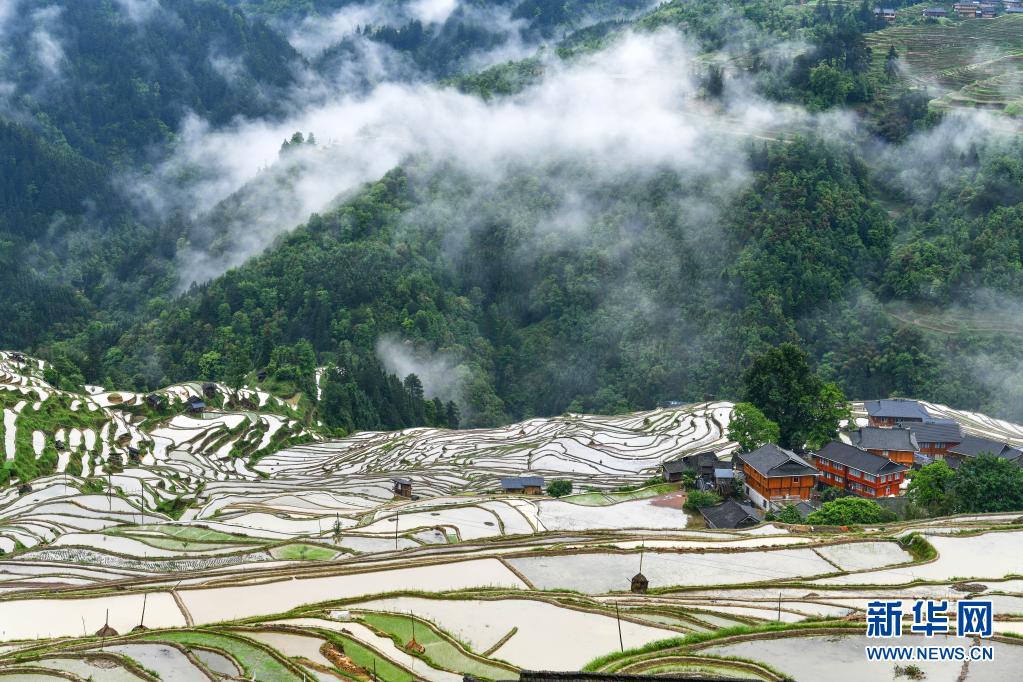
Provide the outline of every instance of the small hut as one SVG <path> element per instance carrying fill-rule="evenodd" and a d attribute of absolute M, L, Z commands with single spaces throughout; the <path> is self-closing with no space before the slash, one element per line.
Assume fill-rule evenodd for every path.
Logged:
<path fill-rule="evenodd" d="M 187 401 L 187 409 L 192 414 L 202 415 L 206 408 L 206 403 L 200 398 L 196 396 L 192 396 Z"/>
<path fill-rule="evenodd" d="M 55 439 L 55 446 L 57 450 L 64 450 L 65 448 L 65 444 L 63 440 L 61 439 Z"/>
<path fill-rule="evenodd" d="M 134 463 L 139 463 L 141 457 L 140 450 L 136 447 L 130 446 L 127 448 L 129 460 Z"/>
<path fill-rule="evenodd" d="M 392 478 L 393 487 L 393 491 L 396 496 L 410 498 L 412 497 L 412 481 L 407 478 Z"/>
<path fill-rule="evenodd" d="M 153 409 L 160 409 L 163 405 L 163 397 L 156 393 L 151 393 L 146 396 L 145 400 L 148 405 Z"/>
<path fill-rule="evenodd" d="M 216 396 L 217 390 L 216 384 L 212 382 L 205 382 L 202 386 L 202 391 L 204 396 L 208 398 L 212 398 Z"/>
<path fill-rule="evenodd" d="M 103 627 L 96 631 L 95 636 L 100 637 L 112 637 L 117 636 L 120 634 L 106 622 Z"/>
<path fill-rule="evenodd" d="M 639 594 L 646 593 L 648 588 L 648 579 L 640 572 L 635 575 L 631 580 L 631 592 Z"/>
<path fill-rule="evenodd" d="M 30 484 L 26 482 L 19 486 L 18 491 L 19 497 L 33 492 L 33 488 Z"/>

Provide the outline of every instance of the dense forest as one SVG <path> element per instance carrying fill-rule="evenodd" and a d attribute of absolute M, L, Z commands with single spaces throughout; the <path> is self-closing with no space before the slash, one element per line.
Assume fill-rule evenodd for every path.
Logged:
<path fill-rule="evenodd" d="M 392 2 L 389 15 L 346 0 L 174 0 L 88 3 L 19 0 L 17 14 L 0 18 L 5 47 L 0 54 L 0 282 L 0 344 L 53 359 L 61 380 L 149 388 L 194 377 L 240 385 L 266 369 L 269 381 L 315 395 L 314 367 L 324 366 L 318 415 L 336 430 L 494 424 L 566 411 L 612 412 L 651 407 L 659 401 L 741 397 L 743 370 L 768 349 L 792 342 L 809 352 L 818 373 L 853 399 L 905 394 L 1023 420 L 1021 328 L 1009 321 L 1023 294 L 1023 152 L 1013 133 L 973 135 L 977 123 L 935 110 L 898 67 L 897 53 L 878 70 L 864 36 L 883 27 L 870 5 L 757 0 L 732 6 L 707 0 L 662 3 L 488 1 L 462 2 L 445 18 L 419 16 L 416 3 Z M 734 116 L 742 99 L 799 112 L 817 125 L 796 125 L 715 145 L 736 149 L 726 162 L 703 170 L 657 160 L 638 173 L 616 156 L 521 159 L 489 174 L 415 149 L 393 167 L 291 224 L 275 225 L 270 245 L 196 283 L 185 277 L 198 257 L 230 252 L 303 182 L 306 161 L 343 152 L 320 129 L 288 137 L 257 176 L 205 210 L 196 210 L 191 192 L 212 182 L 209 169 L 186 163 L 168 166 L 196 128 L 227 131 L 248 120 L 283 125 L 299 110 L 336 97 L 364 97 L 383 81 L 460 92 L 486 106 L 525 101 L 551 77 L 619 46 L 627 35 L 666 35 L 695 51 L 691 111 Z M 359 21 L 346 34 L 318 36 L 317 50 L 296 38 L 357 9 Z M 856 121 L 846 136 L 827 129 L 843 115 Z M 735 180 L 721 176 L 731 164 L 743 170 Z"/>

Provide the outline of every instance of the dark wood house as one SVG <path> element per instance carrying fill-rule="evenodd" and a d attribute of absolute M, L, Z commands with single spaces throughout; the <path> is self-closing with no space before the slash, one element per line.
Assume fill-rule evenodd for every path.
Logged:
<path fill-rule="evenodd" d="M 709 486 L 714 485 L 715 475 L 715 469 L 721 464 L 713 450 L 686 455 L 677 459 L 662 463 L 662 476 L 665 481 L 672 482 L 680 481 L 686 472 L 692 472 L 696 479 L 701 479 Z"/>
<path fill-rule="evenodd" d="M 394 478 L 392 481 L 394 495 L 401 497 L 410 498 L 412 497 L 412 481 L 407 478 Z"/>
<path fill-rule="evenodd" d="M 762 519 L 756 509 L 749 505 L 742 504 L 733 500 L 727 500 L 721 504 L 709 507 L 703 507 L 698 510 L 704 519 L 707 527 L 717 529 L 730 529 L 750 527 L 760 523 Z"/>
<path fill-rule="evenodd" d="M 522 476 L 520 477 L 507 477 L 500 480 L 502 492 L 508 493 L 534 495 L 538 495 L 542 494 L 544 487 L 544 478 L 537 476 Z"/>

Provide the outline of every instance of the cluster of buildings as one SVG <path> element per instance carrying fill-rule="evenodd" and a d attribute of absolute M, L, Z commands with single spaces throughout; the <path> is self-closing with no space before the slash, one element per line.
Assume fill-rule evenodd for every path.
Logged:
<path fill-rule="evenodd" d="M 952 5 L 952 13 L 960 18 L 994 18 L 998 13 L 1000 8 L 1004 14 L 1014 14 L 1023 13 L 1023 0 L 1003 0 L 999 3 L 992 0 L 978 0 L 971 2 L 957 2 Z M 922 12 L 922 16 L 926 18 L 945 18 L 951 15 L 945 7 L 926 7 Z M 875 13 L 883 15 L 886 22 L 895 22 L 895 9 L 875 9 Z"/>
<path fill-rule="evenodd" d="M 702 511 L 709 527 L 741 527 L 755 523 L 764 512 L 794 504 L 803 516 L 813 510 L 812 500 L 826 487 L 838 488 L 857 496 L 870 499 L 899 496 L 904 492 L 907 472 L 941 459 L 955 470 L 965 459 L 983 454 L 991 454 L 1023 466 L 1023 450 L 1010 444 L 967 434 L 955 420 L 935 418 L 917 401 L 901 399 L 884 399 L 865 403 L 868 424 L 858 429 L 841 434 L 839 438 L 804 456 L 770 443 L 751 452 L 733 455 L 731 463 L 720 460 L 711 452 L 693 454 L 663 464 L 663 477 L 668 481 L 681 480 L 685 472 L 692 472 L 700 489 L 724 489 L 738 479 L 749 504 L 731 501 Z"/>

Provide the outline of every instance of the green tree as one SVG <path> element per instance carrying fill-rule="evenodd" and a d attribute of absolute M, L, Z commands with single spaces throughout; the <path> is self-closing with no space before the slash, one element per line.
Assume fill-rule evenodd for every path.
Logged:
<path fill-rule="evenodd" d="M 788 448 L 819 447 L 837 433 L 840 420 L 848 418 L 848 411 L 842 391 L 834 383 L 825 383 L 810 367 L 807 354 L 795 344 L 785 343 L 758 356 L 744 373 L 742 378 L 746 398 L 762 412 L 765 417 L 778 425 L 780 446 Z"/>
<path fill-rule="evenodd" d="M 944 462 L 940 460 L 923 467 L 912 475 L 907 490 L 907 496 L 910 501 L 933 516 L 950 512 L 952 504 L 950 487 L 956 473 Z"/>
<path fill-rule="evenodd" d="M 808 397 L 806 407 L 809 419 L 806 441 L 809 448 L 814 449 L 819 448 L 836 437 L 841 422 L 847 421 L 852 417 L 845 395 L 835 383 L 829 382 L 822 385 L 817 395 Z"/>
<path fill-rule="evenodd" d="M 683 507 L 687 510 L 695 512 L 700 508 L 714 506 L 721 503 L 722 499 L 716 492 L 710 491 L 692 490 L 687 495 L 687 499 Z"/>
<path fill-rule="evenodd" d="M 1023 510 L 1023 470 L 1017 464 L 990 454 L 984 454 L 964 461 L 957 470 L 950 487 L 953 498 L 953 510 L 958 513 L 974 513 L 1016 511 Z"/>
<path fill-rule="evenodd" d="M 779 439 L 779 428 L 777 424 L 770 420 L 753 404 L 746 402 L 735 404 L 728 429 L 729 438 L 737 442 L 742 453 L 750 452 L 768 443 L 776 443 Z"/>
<path fill-rule="evenodd" d="M 844 103 L 854 85 L 853 80 L 848 74 L 837 68 L 826 64 L 822 64 L 810 70 L 810 89 L 824 107 L 828 107 Z"/>
<path fill-rule="evenodd" d="M 886 79 L 890 81 L 895 79 L 898 75 L 899 68 L 898 63 L 898 54 L 893 44 L 891 45 L 886 56 L 885 65 L 885 73 Z"/>
<path fill-rule="evenodd" d="M 806 522 L 811 524 L 840 526 L 844 525 L 871 524 L 893 521 L 897 518 L 894 513 L 883 508 L 877 502 L 857 497 L 844 497 L 833 501 L 825 503 L 822 508 L 808 515 Z"/>
<path fill-rule="evenodd" d="M 221 354 L 216 351 L 208 351 L 202 355 L 198 363 L 198 367 L 200 378 L 212 381 L 220 378 L 223 371 L 223 360 Z"/>
<path fill-rule="evenodd" d="M 799 524 L 803 523 L 803 518 L 796 507 L 791 504 L 787 504 L 780 510 L 776 512 L 774 516 L 776 521 L 789 524 Z"/>
<path fill-rule="evenodd" d="M 548 494 L 552 497 L 560 497 L 571 494 L 573 489 L 573 485 L 571 481 L 563 479 L 557 479 L 548 484 L 547 489 Z"/>

